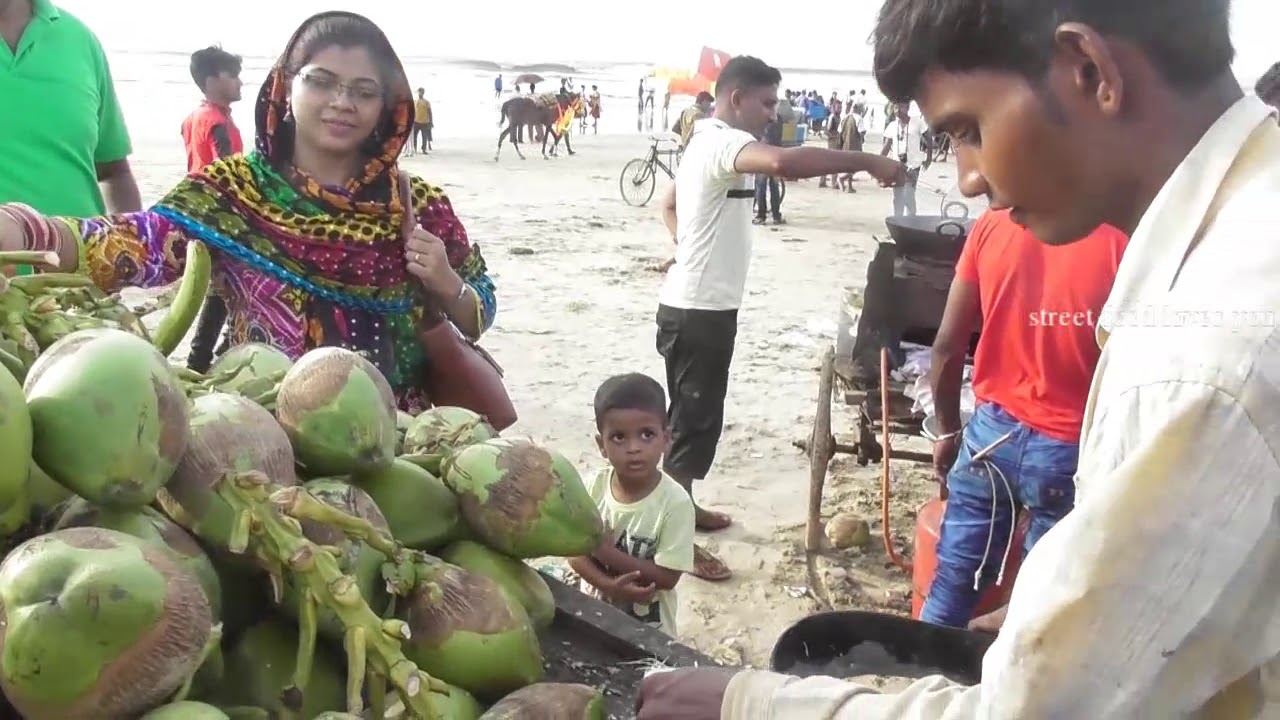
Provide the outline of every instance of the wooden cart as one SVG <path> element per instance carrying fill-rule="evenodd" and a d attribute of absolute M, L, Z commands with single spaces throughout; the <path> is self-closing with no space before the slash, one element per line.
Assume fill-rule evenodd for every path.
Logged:
<path fill-rule="evenodd" d="M 907 360 L 901 346 L 902 342 L 931 345 L 939 327 L 956 264 L 972 222 L 967 219 L 967 209 L 962 217 L 930 216 L 886 218 L 891 241 L 881 241 L 870 264 L 860 302 L 856 302 L 857 292 L 852 290 L 840 308 L 836 341 L 822 357 L 817 404 L 812 431 L 807 441 L 798 443 L 808 454 L 810 469 L 809 515 L 806 530 L 806 550 L 813 554 L 822 548 L 821 503 L 829 463 L 837 453 L 855 456 L 860 465 L 882 461 L 889 434 L 920 435 L 924 416 L 911 410 L 915 402 L 905 394 L 906 384 L 892 379 L 890 373 Z M 849 443 L 837 439 L 832 432 L 832 404 L 837 397 L 856 412 L 856 434 Z M 893 450 L 890 458 L 931 464 L 930 453 Z"/>

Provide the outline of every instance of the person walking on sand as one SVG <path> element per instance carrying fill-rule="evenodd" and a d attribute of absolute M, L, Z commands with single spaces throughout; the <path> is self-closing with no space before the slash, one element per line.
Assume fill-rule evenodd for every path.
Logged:
<path fill-rule="evenodd" d="M 917 101 L 932 126 L 953 137 L 960 192 L 969 197 L 987 196 L 1042 243 L 1066 246 L 1105 222 L 1130 235 L 1112 290 L 1094 325 L 1101 353 L 1083 415 L 1074 508 L 1039 541 L 1020 569 L 1002 628 L 982 660 L 980 684 L 968 686 L 934 675 L 889 695 L 836 677 L 799 678 L 761 671 L 679 670 L 647 677 L 639 690 L 637 720 L 1133 720 L 1140 719 L 1271 720 L 1280 716 L 1280 460 L 1275 449 L 1280 419 L 1280 282 L 1280 230 L 1272 208 L 1280 192 L 1280 133 L 1275 110 L 1243 90 L 1234 74 L 1229 0 L 1039 3 L 1012 0 L 886 0 L 873 35 L 875 76 L 888 97 Z"/>
<path fill-rule="evenodd" d="M 672 442 L 664 470 L 693 496 L 694 483 L 709 476 L 724 423 L 724 409 L 738 321 L 751 256 L 753 175 L 807 178 L 838 172 L 867 171 L 888 185 L 905 180 L 905 169 L 898 162 L 875 155 L 806 147 L 782 148 L 759 141 L 769 123 L 775 119 L 781 73 L 756 57 L 738 56 L 727 62 L 716 84 L 714 116 L 696 121 L 674 180 L 661 203 L 662 218 L 677 250 L 658 298 L 656 345 L 665 362 Z M 728 568 L 704 548 L 695 547 L 695 577 L 720 581 L 731 576 Z M 732 522 L 728 515 L 696 506 L 696 525 L 702 531 L 724 530 Z"/>
<path fill-rule="evenodd" d="M 581 577 L 584 591 L 614 604 L 633 618 L 656 627 L 672 637 L 676 635 L 677 585 L 684 573 L 693 571 L 695 525 L 693 503 L 684 489 L 661 469 L 662 457 L 670 442 L 664 388 L 655 380 L 639 373 L 611 377 L 598 389 L 594 402 L 597 429 L 596 444 L 608 463 L 587 485 L 609 531 L 603 544 L 589 556 L 570 558 L 568 564 Z"/>
<path fill-rule="evenodd" d="M 924 128 L 922 120 L 910 114 L 911 103 L 899 102 L 894 107 L 896 115 L 890 125 L 886 130 L 881 155 L 895 157 L 907 168 L 907 182 L 893 189 L 893 217 L 916 216 L 916 199 L 918 182 L 921 171 L 929 167 L 932 160 L 931 153 L 926 152 L 922 147 Z"/>
<path fill-rule="evenodd" d="M 432 149 L 433 113 L 431 103 L 425 97 L 425 88 L 418 88 L 414 108 L 415 116 L 412 137 L 410 144 L 410 155 L 414 154 L 419 148 L 423 154 L 427 154 Z"/>
<path fill-rule="evenodd" d="M 188 173 L 199 172 L 215 160 L 244 152 L 241 134 L 232 117 L 230 105 L 241 100 L 242 81 L 240 77 L 242 65 L 241 58 L 215 46 L 193 52 L 190 61 L 190 71 L 193 81 L 203 94 L 202 104 L 183 122 L 182 133 L 188 161 Z M 202 373 L 207 371 L 211 365 L 218 339 L 227 318 L 227 310 L 224 298 L 215 291 L 208 294 L 198 319 L 187 363 L 189 369 Z M 224 340 L 220 353 L 225 351 L 228 341 Z"/>
<path fill-rule="evenodd" d="M 602 112 L 601 101 L 601 95 L 596 85 L 592 85 L 588 103 L 589 105 L 589 113 L 592 120 L 592 128 L 593 134 L 598 134 L 598 123 Z"/>
<path fill-rule="evenodd" d="M 499 74 L 495 77 L 494 84 L 495 98 L 500 98 L 502 94 L 503 88 L 503 74 Z"/>
<path fill-rule="evenodd" d="M 20 202 L 48 214 L 81 216 L 138 210 L 143 203 L 129 161 L 131 143 L 106 56 L 95 34 L 78 19 L 47 0 L 0 0 L 0 129 L 0 203 Z"/>

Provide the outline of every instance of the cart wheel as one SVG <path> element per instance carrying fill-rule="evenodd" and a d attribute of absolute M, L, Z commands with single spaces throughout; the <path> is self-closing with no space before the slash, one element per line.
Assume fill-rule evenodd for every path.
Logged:
<path fill-rule="evenodd" d="M 647 159 L 637 158 L 630 161 L 624 166 L 620 178 L 620 190 L 622 197 L 627 204 L 634 207 L 641 207 L 648 203 L 655 191 L 656 185 L 656 176 L 653 166 L 649 164 Z"/>
<path fill-rule="evenodd" d="M 832 404 L 835 369 L 834 363 L 835 355 L 833 348 L 828 348 L 822 358 L 818 393 L 814 424 L 809 442 L 809 464 L 810 470 L 809 501 L 805 545 L 807 552 L 819 552 L 822 547 L 822 536 L 821 513 L 823 490 L 829 463 L 835 453 L 835 440 L 831 433 Z"/>

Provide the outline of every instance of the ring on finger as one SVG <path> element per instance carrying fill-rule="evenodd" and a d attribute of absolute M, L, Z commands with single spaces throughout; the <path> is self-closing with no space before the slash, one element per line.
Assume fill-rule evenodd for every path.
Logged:
<path fill-rule="evenodd" d="M 420 253 L 415 252 L 413 256 L 413 261 L 416 263 L 421 264 L 421 257 Z"/>

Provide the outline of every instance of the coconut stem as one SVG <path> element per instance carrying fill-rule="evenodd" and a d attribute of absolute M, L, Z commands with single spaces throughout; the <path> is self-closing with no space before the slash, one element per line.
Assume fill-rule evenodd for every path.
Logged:
<path fill-rule="evenodd" d="M 0 253 L 0 266 L 17 265 L 46 265 L 52 267 L 57 267 L 61 261 L 57 253 L 40 251 L 6 251 Z"/>
<path fill-rule="evenodd" d="M 339 528 L 358 530 L 360 521 L 333 509 L 296 487 L 270 492 L 271 481 L 263 474 L 257 471 L 224 476 L 217 486 L 217 492 L 236 512 L 251 517 L 249 549 L 269 564 L 283 566 L 298 586 L 307 592 L 314 603 L 337 616 L 345 631 L 362 630 L 368 669 L 386 676 L 413 716 L 422 720 L 441 720 L 431 693 L 448 693 L 448 685 L 426 674 L 404 655 L 400 642 L 409 638 L 409 627 L 402 621 L 381 619 L 360 595 L 353 577 L 343 574 L 334 556 L 305 537 L 297 520 L 281 514 L 281 510 L 299 506 L 306 508 L 315 505 L 330 509 Z M 308 499 L 296 501 L 290 495 L 304 496 Z M 364 672 L 354 676 L 363 684 Z"/>
<path fill-rule="evenodd" d="M 367 674 L 367 647 L 364 628 L 357 627 L 348 628 L 344 635 L 344 648 L 347 658 L 347 712 L 358 715 L 363 712 L 363 701 L 362 697 L 365 678 Z"/>
<path fill-rule="evenodd" d="M 308 520 L 336 528 L 352 539 L 364 543 L 396 564 L 406 561 L 406 550 L 394 540 L 390 534 L 382 531 L 367 520 L 343 512 L 319 500 L 300 486 L 293 486 L 277 490 L 272 494 L 271 499 L 280 513 L 301 520 Z"/>
<path fill-rule="evenodd" d="M 292 684 L 286 691 L 286 696 L 295 702 L 283 704 L 287 707 L 294 705 L 290 709 L 295 716 L 300 718 L 308 681 L 312 673 L 318 627 L 318 616 L 316 599 L 309 589 L 304 589 L 300 600 L 298 624 L 299 628 L 299 639 Z"/>

